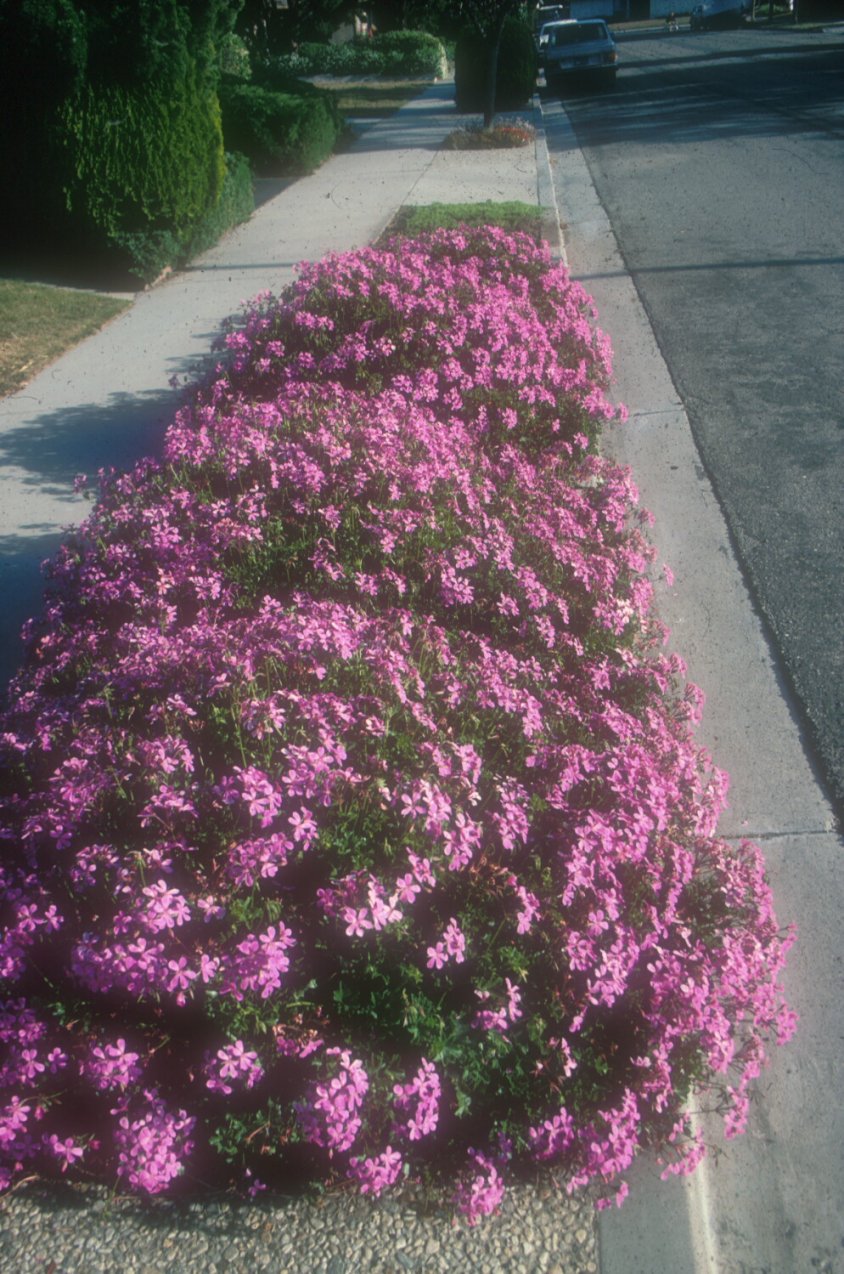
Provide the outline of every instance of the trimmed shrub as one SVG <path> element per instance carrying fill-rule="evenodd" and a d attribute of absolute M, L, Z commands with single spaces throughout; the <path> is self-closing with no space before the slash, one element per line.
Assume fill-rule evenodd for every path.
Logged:
<path fill-rule="evenodd" d="M 257 173 L 263 175 L 298 174 L 311 172 L 330 155 L 341 132 L 341 125 L 336 105 L 329 94 L 295 94 L 275 92 L 254 85 L 225 83 L 221 85 L 220 96 L 223 113 L 223 129 L 227 146 L 246 155 Z"/>
<path fill-rule="evenodd" d="M 252 76 L 251 60 L 248 47 L 242 38 L 233 33 L 229 33 L 220 43 L 218 52 L 219 66 L 221 76 L 227 76 L 240 80 L 250 80 Z"/>
<path fill-rule="evenodd" d="M 219 104 L 216 95 L 200 80 L 194 68 L 189 66 L 183 78 L 126 89 L 117 85 L 95 88 L 89 85 L 60 111 L 59 124 L 64 140 L 66 180 L 65 197 L 70 217 L 85 235 L 113 243 L 130 234 L 165 232 L 180 240 L 218 201 L 226 172 Z"/>
<path fill-rule="evenodd" d="M 27 245 L 63 243 L 67 254 L 121 267 L 130 261 L 147 276 L 156 262 L 169 260 L 219 202 L 226 168 L 216 84 L 218 72 L 216 42 L 231 15 L 229 0 L 194 6 L 183 0 L 146 0 L 118 9 L 104 0 L 75 5 L 69 0 L 24 0 L 0 10 L 0 97 L 4 118 L 0 158 L 4 170 L 15 175 L 7 208 L 13 237 Z"/>
<path fill-rule="evenodd" d="M 285 57 L 272 57 L 261 60 L 256 60 L 253 67 L 252 82 L 263 89 L 306 97 L 319 97 L 328 102 L 335 102 L 334 95 L 289 70 Z"/>
<path fill-rule="evenodd" d="M 184 247 L 180 262 L 187 261 L 216 244 L 223 235 L 235 226 L 249 219 L 255 208 L 253 181 L 251 167 L 246 157 L 236 153 L 226 153 L 226 172 L 220 197 L 215 206 L 197 223 Z"/>
<path fill-rule="evenodd" d="M 443 77 L 447 72 L 447 60 L 443 43 L 436 37 L 424 31 L 401 30 L 376 34 L 369 43 L 382 59 L 382 74 L 400 77 Z"/>
<path fill-rule="evenodd" d="M 225 157 L 226 171 L 219 199 L 204 215 L 180 233 L 170 229 L 152 229 L 132 231 L 115 230 L 110 237 L 104 268 L 124 271 L 145 283 L 153 282 L 168 268 L 181 266 L 216 243 L 228 230 L 249 218 L 254 210 L 254 194 L 252 172 L 248 160 L 242 155 L 228 153 Z"/>
<path fill-rule="evenodd" d="M 366 75 L 382 73 L 383 62 L 381 57 L 372 46 L 371 40 L 339 44 L 303 42 L 294 53 L 279 56 L 276 60 L 280 66 L 293 74 L 334 76 L 345 75 Z"/>
<path fill-rule="evenodd" d="M 496 86 L 495 109 L 499 111 L 518 109 L 529 101 L 535 89 L 537 70 L 537 55 L 530 28 L 526 23 L 516 18 L 507 18 L 500 42 Z M 458 39 L 455 50 L 455 99 L 459 112 L 475 112 L 483 109 L 486 60 L 485 44 L 476 32 L 466 32 Z"/>
<path fill-rule="evenodd" d="M 416 31 L 398 31 L 375 35 L 370 39 L 338 44 L 302 43 L 295 52 L 273 60 L 290 74 L 307 75 L 367 75 L 380 74 L 397 78 L 416 77 L 438 77 L 444 75 L 447 69 L 446 53 L 441 41 L 428 33 Z"/>
<path fill-rule="evenodd" d="M 498 1207 L 507 1177 L 549 1165 L 608 1202 L 641 1145 L 661 1146 L 670 1172 L 689 1170 L 702 1154 L 683 1102 L 693 1089 L 711 1093 L 738 1132 L 770 1038 L 785 1039 L 794 1025 L 776 981 L 785 954 L 758 850 L 714 838 L 725 785 L 690 734 L 700 703 L 650 611 L 649 550 L 628 474 L 595 454 L 598 429 L 617 414 L 607 401 L 608 346 L 591 325 L 588 297 L 527 238 L 492 230 L 443 232 L 310 265 L 281 301 L 261 297 L 226 339 L 227 359 L 169 427 L 163 460 L 105 480 L 98 507 L 53 563 L 47 613 L 28 630 L 30 656 L 2 725 L 0 1004 L 0 1174 L 96 1172 L 146 1194 L 228 1178 L 251 1186 L 312 1174 L 376 1195 L 407 1178 L 446 1193 L 471 1222 Z"/>

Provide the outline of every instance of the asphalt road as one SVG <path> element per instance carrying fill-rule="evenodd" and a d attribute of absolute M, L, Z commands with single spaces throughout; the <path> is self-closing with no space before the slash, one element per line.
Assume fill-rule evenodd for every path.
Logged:
<path fill-rule="evenodd" d="M 769 631 L 820 773 L 840 813 L 844 805 L 844 200 L 844 28 L 820 33 L 752 31 L 621 37 L 618 85 L 611 93 L 581 87 L 564 93 L 564 104 L 614 232 L 691 422 L 699 450 L 725 514 L 742 569 Z M 553 156 L 555 100 L 545 101 L 548 140 Z"/>

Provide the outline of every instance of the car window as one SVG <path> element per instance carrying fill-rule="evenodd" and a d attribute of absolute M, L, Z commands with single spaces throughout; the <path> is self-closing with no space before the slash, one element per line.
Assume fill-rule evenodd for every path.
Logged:
<path fill-rule="evenodd" d="M 603 23 L 596 22 L 592 23 L 585 22 L 563 27 L 553 28 L 550 32 L 550 44 L 555 47 L 606 39 L 607 33 Z"/>

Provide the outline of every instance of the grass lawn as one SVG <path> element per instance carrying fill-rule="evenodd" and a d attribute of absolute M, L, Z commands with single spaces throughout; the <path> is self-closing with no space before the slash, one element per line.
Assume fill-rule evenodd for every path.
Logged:
<path fill-rule="evenodd" d="M 125 300 L 102 295 L 39 284 L 0 279 L 0 396 L 8 395 L 21 387 L 60 354 L 99 329 L 110 319 L 123 311 L 130 303 Z"/>
<path fill-rule="evenodd" d="M 427 80 L 384 80 L 340 81 L 327 78 L 319 80 L 319 87 L 334 93 L 340 112 L 356 117 L 384 118 L 390 115 L 409 100 L 420 95 L 431 83 Z"/>
<path fill-rule="evenodd" d="M 406 205 L 400 208 L 382 236 L 384 241 L 394 234 L 414 235 L 439 229 L 452 229 L 462 224 L 475 225 L 494 225 L 510 231 L 521 230 L 538 240 L 541 227 L 542 211 L 539 207 L 516 201 L 448 204 L 438 203 L 427 205 Z"/>

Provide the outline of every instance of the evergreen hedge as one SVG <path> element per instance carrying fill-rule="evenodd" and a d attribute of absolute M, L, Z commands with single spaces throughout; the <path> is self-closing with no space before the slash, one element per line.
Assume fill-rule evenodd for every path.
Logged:
<path fill-rule="evenodd" d="M 226 170 L 220 112 L 216 94 L 203 84 L 194 67 L 188 67 L 183 76 L 132 88 L 88 85 L 58 113 L 57 125 L 64 151 L 65 196 L 67 209 L 82 228 L 102 235 L 108 242 L 117 242 L 124 234 L 168 229 L 178 238 L 184 236 L 219 201 Z"/>
<path fill-rule="evenodd" d="M 21 245 L 35 250 L 61 242 L 67 254 L 133 269 L 146 277 L 163 256 L 177 255 L 216 212 L 225 184 L 226 164 L 218 99 L 216 42 L 233 19 L 231 0 L 211 0 L 200 7 L 185 0 L 136 0 L 132 4 L 102 0 L 22 0 L 0 8 L 0 103 L 4 124 L 0 140 L 0 166 L 6 177 L 7 249 Z"/>
<path fill-rule="evenodd" d="M 303 42 L 295 52 L 275 58 L 274 62 L 289 73 L 300 75 L 365 75 L 378 74 L 400 78 L 417 76 L 435 77 L 444 75 L 447 67 L 446 53 L 441 41 L 428 33 L 419 31 L 396 31 L 377 35 L 367 40 L 358 40 L 343 44 Z"/>
<path fill-rule="evenodd" d="M 263 175 L 298 174 L 311 172 L 332 152 L 342 127 L 335 103 L 328 94 L 275 92 L 252 84 L 225 83 L 221 85 L 220 96 L 223 113 L 223 128 L 227 146 L 246 155 L 256 173 Z"/>

